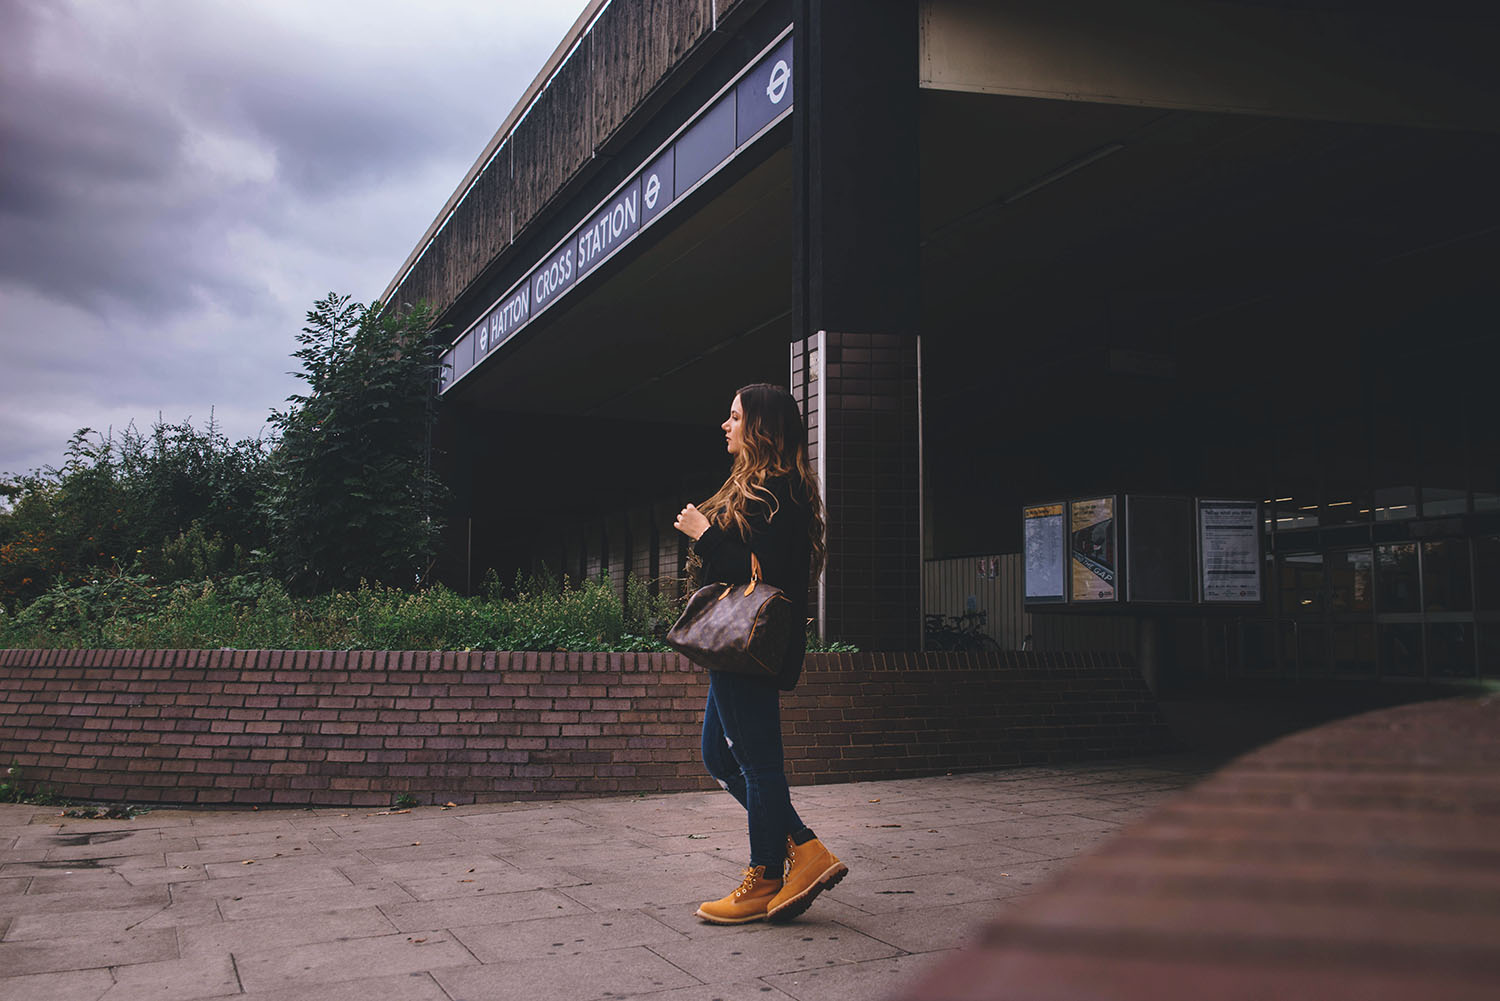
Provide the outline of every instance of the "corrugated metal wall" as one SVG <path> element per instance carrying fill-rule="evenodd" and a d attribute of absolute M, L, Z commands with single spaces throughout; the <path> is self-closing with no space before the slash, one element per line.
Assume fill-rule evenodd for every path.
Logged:
<path fill-rule="evenodd" d="M 1137 644 L 1135 618 L 1128 616 L 1029 614 L 1023 608 L 1023 562 L 1021 553 L 924 561 L 923 584 L 925 613 L 957 616 L 976 611 L 987 613 L 984 631 L 1004 649 L 1021 650 L 1027 636 L 1032 636 L 1032 649 L 1042 651 L 1089 651 L 1112 650 L 1134 652 Z"/>

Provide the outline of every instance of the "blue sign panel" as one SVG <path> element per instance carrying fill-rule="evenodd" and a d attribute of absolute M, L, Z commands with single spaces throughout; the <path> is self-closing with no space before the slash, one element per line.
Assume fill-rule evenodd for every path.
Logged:
<path fill-rule="evenodd" d="M 675 147 L 675 195 L 680 198 L 689 188 L 728 158 L 735 148 L 735 100 L 731 92 L 713 106 L 677 140 Z"/>
<path fill-rule="evenodd" d="M 735 145 L 741 145 L 748 141 L 780 114 L 792 105 L 793 93 L 793 55 L 792 38 L 788 38 L 754 67 L 736 87 L 737 117 Z"/>
<path fill-rule="evenodd" d="M 503 342 L 530 318 L 531 285 L 527 282 L 500 303 L 476 329 L 479 336 L 478 356 L 482 357 Z"/>
<path fill-rule="evenodd" d="M 739 80 L 599 207 L 464 334 L 444 356 L 440 390 L 444 392 L 584 277 L 635 237 L 642 228 L 673 205 L 690 188 L 734 156 L 737 150 L 792 108 L 792 46 L 790 30 L 775 48 L 745 70 Z"/>
<path fill-rule="evenodd" d="M 533 272 L 530 281 L 533 313 L 540 312 L 570 287 L 576 278 L 575 246 L 570 239 L 565 245 Z"/>
<path fill-rule="evenodd" d="M 642 204 L 641 213 L 643 226 L 671 204 L 674 199 L 675 171 L 675 147 L 669 147 L 643 171 L 640 177 Z"/>
<path fill-rule="evenodd" d="M 633 179 L 623 190 L 619 192 L 577 232 L 576 240 L 578 277 L 585 275 L 637 232 L 641 223 L 641 187 L 638 179 Z"/>

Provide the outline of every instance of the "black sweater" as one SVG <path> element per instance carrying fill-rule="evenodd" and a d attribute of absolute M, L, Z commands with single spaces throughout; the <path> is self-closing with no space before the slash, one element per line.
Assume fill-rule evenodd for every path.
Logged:
<path fill-rule="evenodd" d="M 760 562 L 764 582 L 780 589 L 792 603 L 798 621 L 805 622 L 808 614 L 808 583 L 810 574 L 811 546 L 809 535 L 810 509 L 796 496 L 787 477 L 772 477 L 765 483 L 778 502 L 776 513 L 768 518 L 769 510 L 765 504 L 752 500 L 747 513 L 750 536 L 747 542 L 732 527 L 727 531 L 712 524 L 693 545 L 702 562 L 701 584 L 720 583 L 731 584 L 748 582 L 751 577 L 750 557 L 752 550 Z M 795 630 L 776 682 L 781 690 L 792 690 L 799 679 L 806 646 L 805 630 Z"/>

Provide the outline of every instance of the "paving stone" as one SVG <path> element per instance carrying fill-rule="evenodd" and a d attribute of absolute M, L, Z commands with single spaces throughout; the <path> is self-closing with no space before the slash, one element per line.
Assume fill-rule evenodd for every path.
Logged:
<path fill-rule="evenodd" d="M 967 873 L 936 873 L 928 875 L 876 880 L 871 879 L 847 880 L 824 895 L 869 913 L 886 913 L 897 911 L 917 910 L 945 905 L 995 899 L 1007 895 L 1004 887 L 977 880 Z"/>
<path fill-rule="evenodd" d="M 452 928 L 454 934 L 483 964 L 594 953 L 620 948 L 683 940 L 683 934 L 649 915 L 627 910 L 602 914 L 591 913 L 500 924 L 484 924 Z"/>
<path fill-rule="evenodd" d="M 130 884 L 116 872 L 108 868 L 63 868 L 63 866 L 77 866 L 77 861 L 43 867 L 35 871 L 28 891 L 30 895 L 100 891 L 116 891 L 121 892 L 131 889 Z"/>
<path fill-rule="evenodd" d="M 0 1001 L 97 1001 L 114 982 L 107 968 L 13 976 L 0 974 Z"/>
<path fill-rule="evenodd" d="M 707 860 L 689 874 L 678 874 L 669 878 L 630 875 L 601 882 L 586 882 L 576 886 L 561 887 L 558 891 L 597 911 L 616 909 L 638 909 L 653 913 L 655 908 L 675 908 L 688 907 L 690 911 L 703 901 L 717 899 L 732 891 L 739 882 L 741 870 L 736 864 L 714 866 L 714 860 Z"/>
<path fill-rule="evenodd" d="M 52 848 L 47 854 L 47 861 L 80 860 L 92 859 L 111 860 L 137 856 L 153 857 L 160 861 L 165 853 L 187 851 L 197 848 L 193 839 L 175 838 L 162 838 L 157 831 L 123 835 L 105 840 L 94 838 L 83 844 L 71 844 L 66 837 L 58 838 L 60 846 Z"/>
<path fill-rule="evenodd" d="M 286 989 L 233 995 L 233 1001 L 452 1001 L 449 995 L 434 981 L 429 973 L 421 971 L 384 977 L 366 978 L 323 984 L 305 984 Z"/>
<path fill-rule="evenodd" d="M 536 869 L 518 870 L 508 867 L 486 871 L 478 869 L 471 875 L 461 868 L 449 875 L 413 880 L 392 880 L 417 900 L 438 900 L 496 893 L 511 893 L 529 890 L 553 889 L 585 885 L 586 881 L 564 870 L 550 869 Z"/>
<path fill-rule="evenodd" d="M 296 986 L 438 970 L 442 968 L 477 964 L 473 956 L 449 934 L 440 930 L 421 934 L 375 937 L 338 942 L 316 943 L 289 949 L 251 955 L 235 960 L 245 993 L 283 989 Z"/>
<path fill-rule="evenodd" d="M 194 1001 L 198 999 L 238 993 L 240 987 L 232 958 L 226 954 L 114 967 L 113 973 L 116 982 L 99 1001 Z"/>
<path fill-rule="evenodd" d="M 845 964 L 764 977 L 765 983 L 801 1001 L 871 1001 L 889 996 L 898 985 L 918 979 L 940 964 L 950 952 L 900 956 L 855 964 Z"/>
<path fill-rule="evenodd" d="M 565 841 L 534 850 L 505 852 L 504 857 L 508 863 L 522 869 L 587 865 L 603 865 L 629 859 L 645 859 L 668 854 L 679 854 L 685 851 L 703 851 L 706 846 L 716 844 L 711 840 L 689 840 L 684 836 L 674 836 L 671 840 L 662 839 L 655 844 L 642 843 L 640 832 L 631 835 L 634 840 L 606 841 L 593 844 L 578 845 Z M 740 832 L 736 835 L 710 835 L 724 839 L 719 844 L 746 843 L 746 833 Z"/>
<path fill-rule="evenodd" d="M 18 876 L 14 877 L 0 878 L 0 896 L 25 894 L 31 882 L 31 876 Z"/>
<path fill-rule="evenodd" d="M 875 914 L 863 913 L 839 913 L 838 923 L 866 936 L 908 953 L 925 953 L 969 946 L 980 938 L 984 923 L 1004 910 L 1007 902 L 989 899 L 972 902 Z M 820 898 L 810 916 L 831 902 Z"/>
<path fill-rule="evenodd" d="M 163 910 L 162 906 L 116 908 L 89 912 L 60 912 L 37 914 L 24 913 L 14 917 L 4 941 L 53 941 L 82 938 L 87 940 L 121 936 Z"/>
<path fill-rule="evenodd" d="M 630 947 L 591 954 L 586 963 L 574 957 L 541 958 L 467 969 L 434 970 L 433 976 L 452 998 L 467 1001 L 591 1001 L 602 997 L 654 992 L 699 985 L 695 979 L 645 947 Z"/>
<path fill-rule="evenodd" d="M 234 921 L 372 907 L 409 902 L 414 898 L 399 887 L 392 885 L 358 886 L 345 885 L 311 889 L 291 887 L 239 897 L 234 896 L 210 898 L 217 901 L 218 908 L 226 920 Z"/>
<path fill-rule="evenodd" d="M 427 862 L 439 865 L 458 859 L 495 859 L 499 853 L 509 851 L 512 846 L 508 843 L 491 839 L 476 839 L 472 840 L 445 840 L 434 843 L 424 842 L 417 844 L 408 843 L 394 847 L 361 849 L 358 854 L 364 860 L 385 870 L 393 866 L 405 866 Z"/>
<path fill-rule="evenodd" d="M 137 863 L 133 860 L 115 867 L 114 871 L 131 886 L 136 887 L 200 881 L 208 879 L 208 875 L 202 866 L 162 865 L 149 864 L 144 862 Z"/>
<path fill-rule="evenodd" d="M 452 928 L 478 924 L 496 924 L 587 912 L 587 907 L 575 900 L 558 892 L 547 890 L 533 890 L 511 893 L 482 894 L 464 898 L 391 905 L 382 908 L 382 912 L 401 931 L 415 931 L 437 928 Z"/>
<path fill-rule="evenodd" d="M 651 945 L 651 950 L 705 983 L 716 979 L 743 980 L 778 973 L 818 968 L 845 963 L 857 963 L 897 955 L 901 950 L 843 926 L 796 921 L 784 924 L 757 923 L 737 926 L 721 926 L 704 923 L 685 938 Z"/>
<path fill-rule="evenodd" d="M 13 976 L 34 973 L 100 968 L 124 964 L 160 961 L 178 958 L 176 931 L 169 929 L 137 930 L 108 939 L 73 938 L 65 940 L 52 939 L 40 942 L 0 942 L 0 969 Z"/>
<path fill-rule="evenodd" d="M 312 943 L 392 935 L 400 930 L 375 906 L 332 911 L 286 914 L 248 920 L 209 920 L 179 923 L 179 945 L 184 957 L 215 954 L 245 956 L 303 946 Z"/>
<path fill-rule="evenodd" d="M 251 875 L 262 880 L 271 875 L 279 880 L 297 882 L 304 878 L 302 874 L 337 873 L 349 867 L 316 853 L 257 858 L 249 857 L 231 862 L 217 862 L 205 864 L 204 869 L 211 880 L 236 879 Z"/>
<path fill-rule="evenodd" d="M 337 869 L 320 866 L 270 867 L 255 870 L 255 866 L 237 867 L 224 867 L 223 872 L 245 872 L 249 874 L 237 878 L 226 876 L 194 882 L 174 884 L 174 899 L 185 899 L 194 895 L 219 898 L 240 897 L 264 893 L 283 893 L 289 881 L 288 874 L 295 871 L 294 885 L 300 888 L 322 887 L 331 889 L 353 885 L 350 880 Z"/>
<path fill-rule="evenodd" d="M 166 886 L 134 887 L 123 884 L 116 888 L 101 890 L 83 890 L 75 892 L 8 894 L 0 895 L 0 914 L 10 915 L 48 913 L 88 913 L 93 911 L 121 907 L 165 906 L 172 901 Z"/>
<path fill-rule="evenodd" d="M 788 995 L 768 986 L 763 982 L 757 980 L 739 983 L 715 983 L 627 996 L 612 995 L 609 1001 L 797 1001 Z"/>

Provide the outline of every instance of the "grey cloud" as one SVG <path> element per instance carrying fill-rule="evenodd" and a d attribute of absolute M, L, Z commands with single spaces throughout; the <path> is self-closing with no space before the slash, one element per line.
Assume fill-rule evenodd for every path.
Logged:
<path fill-rule="evenodd" d="M 431 3 L 418 14 L 410 3 L 193 0 L 9 0 L 0 8 L 0 471 L 56 462 L 68 430 L 155 418 L 203 420 L 213 406 L 232 437 L 257 433 L 266 413 L 300 385 L 286 375 L 306 308 L 330 289 L 368 299 L 383 287 L 584 3 Z"/>

